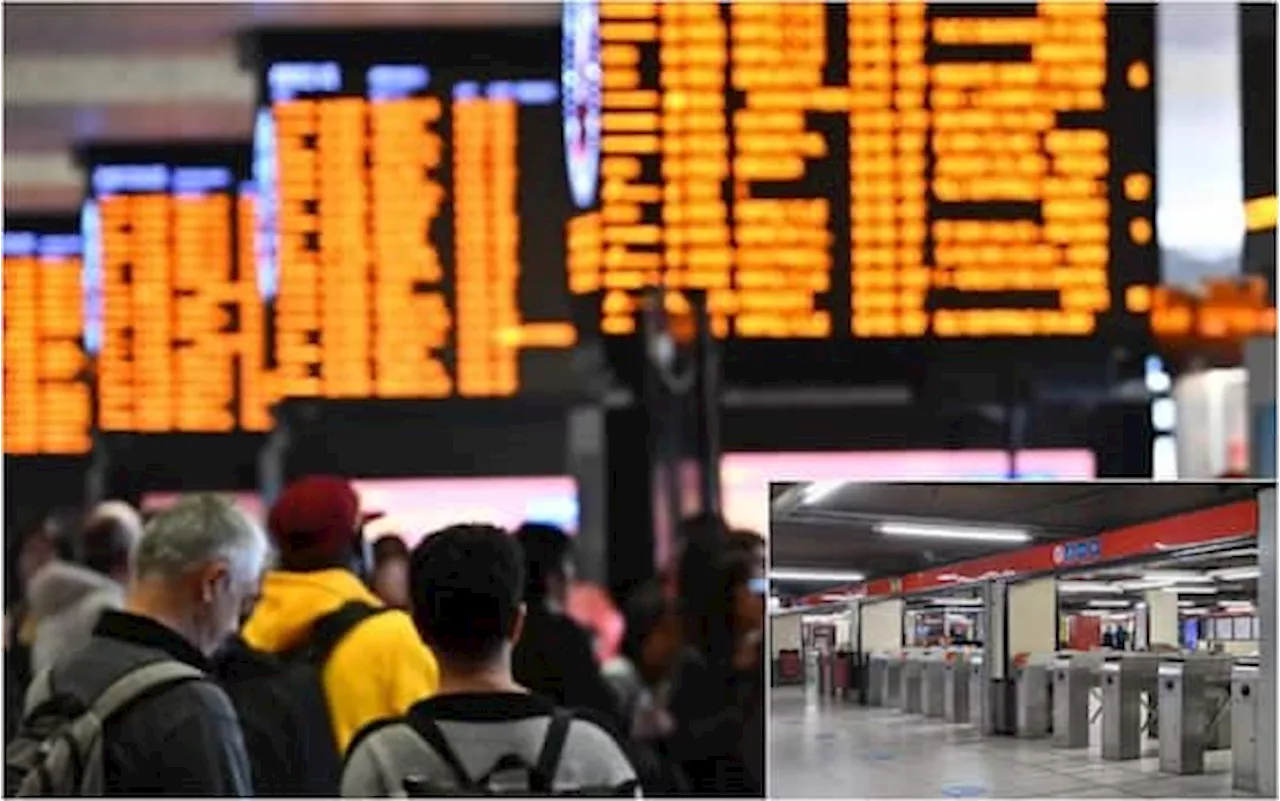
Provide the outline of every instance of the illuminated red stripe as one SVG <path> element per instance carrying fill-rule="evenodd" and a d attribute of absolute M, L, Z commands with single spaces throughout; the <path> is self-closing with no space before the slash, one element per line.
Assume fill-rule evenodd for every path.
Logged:
<path fill-rule="evenodd" d="M 1155 554 L 1175 548 L 1194 546 L 1244 536 L 1257 536 L 1258 506 L 1255 500 L 1246 500 L 1107 531 L 1093 537 L 1033 547 L 1013 552 L 992 555 L 910 574 L 899 578 L 883 578 L 839 590 L 825 590 L 802 599 L 803 604 L 821 604 L 822 596 L 835 592 L 863 593 L 865 597 L 882 597 L 953 585 L 960 581 L 971 581 L 1003 574 L 1006 578 L 1016 578 L 1066 567 L 1071 568 L 1104 564 L 1140 556 Z M 1063 566 L 1055 564 L 1053 555 L 1056 547 L 1095 539 L 1101 548 L 1098 558 Z M 943 580 L 943 575 L 953 575 L 960 578 Z"/>

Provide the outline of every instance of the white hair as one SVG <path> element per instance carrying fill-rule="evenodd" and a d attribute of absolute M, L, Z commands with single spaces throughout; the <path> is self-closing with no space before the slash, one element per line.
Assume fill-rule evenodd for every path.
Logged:
<path fill-rule="evenodd" d="M 238 580 L 248 580 L 257 575 L 267 566 L 271 549 L 264 531 L 229 499 L 212 494 L 199 494 L 184 497 L 171 507 L 157 514 L 146 527 L 133 552 L 132 559 L 134 574 L 141 578 L 152 574 L 174 579 L 212 561 L 227 561 L 230 570 Z"/>
<path fill-rule="evenodd" d="M 124 501 L 110 500 L 98 504 L 89 515 L 90 524 L 100 520 L 113 520 L 119 524 L 128 538 L 130 551 L 134 549 L 143 536 L 144 526 L 142 517 L 134 507 Z"/>

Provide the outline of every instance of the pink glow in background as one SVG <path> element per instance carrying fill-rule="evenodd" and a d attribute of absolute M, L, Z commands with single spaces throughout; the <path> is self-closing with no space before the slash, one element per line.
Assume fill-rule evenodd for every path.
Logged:
<path fill-rule="evenodd" d="M 362 479 L 353 481 L 365 509 L 385 512 L 387 516 L 370 524 L 367 532 L 372 538 L 391 532 L 401 534 L 411 548 L 427 533 L 460 522 L 485 522 L 511 529 L 528 520 L 553 523 L 575 533 L 578 525 L 578 509 L 575 484 L 570 476 L 549 477 Z M 732 526 L 768 533 L 768 483 L 778 481 L 997 480 L 1005 478 L 1008 458 L 1003 451 L 911 451 L 805 453 L 731 453 L 724 456 L 721 469 L 724 514 Z M 1087 480 L 1096 477 L 1095 456 L 1088 450 L 1021 451 L 1017 461 L 1019 475 L 1030 480 Z M 232 496 L 257 520 L 265 515 L 256 493 L 236 493 Z M 144 498 L 143 509 L 150 511 L 168 506 L 178 495 L 158 492 Z"/>

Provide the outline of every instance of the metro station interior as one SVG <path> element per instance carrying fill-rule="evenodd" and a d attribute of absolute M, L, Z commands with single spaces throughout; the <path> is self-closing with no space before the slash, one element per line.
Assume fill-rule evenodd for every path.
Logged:
<path fill-rule="evenodd" d="M 1275 786 L 1275 488 L 1270 484 L 955 485 L 812 482 L 771 486 L 771 792 L 774 797 L 1271 797 Z"/>

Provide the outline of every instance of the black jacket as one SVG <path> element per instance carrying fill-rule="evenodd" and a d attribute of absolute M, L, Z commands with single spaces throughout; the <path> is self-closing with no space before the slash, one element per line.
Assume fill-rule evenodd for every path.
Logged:
<path fill-rule="evenodd" d="M 712 660 L 693 649 L 686 649 L 680 660 L 674 680 L 670 710 L 676 722 L 676 731 L 670 739 L 670 751 L 687 778 L 694 796 L 756 798 L 764 797 L 764 733 L 763 696 L 754 678 Z"/>
<path fill-rule="evenodd" d="M 103 764 L 106 796 L 252 797 L 253 793 L 247 757 L 236 713 L 224 692 L 211 681 L 191 681 L 173 685 L 139 700 L 104 725 Z M 204 671 L 210 669 L 203 655 L 172 630 L 147 618 L 111 611 L 104 613 L 85 647 L 54 662 L 51 685 L 55 694 L 69 693 L 84 700 L 90 699 L 131 670 L 152 662 L 173 658 Z"/>
<path fill-rule="evenodd" d="M 567 616 L 531 606 L 520 637 L 513 652 L 513 674 L 518 683 L 564 707 L 591 710 L 603 716 L 615 732 L 626 732 L 629 727 L 624 724 L 615 694 L 606 681 L 596 660 L 590 635 Z"/>

